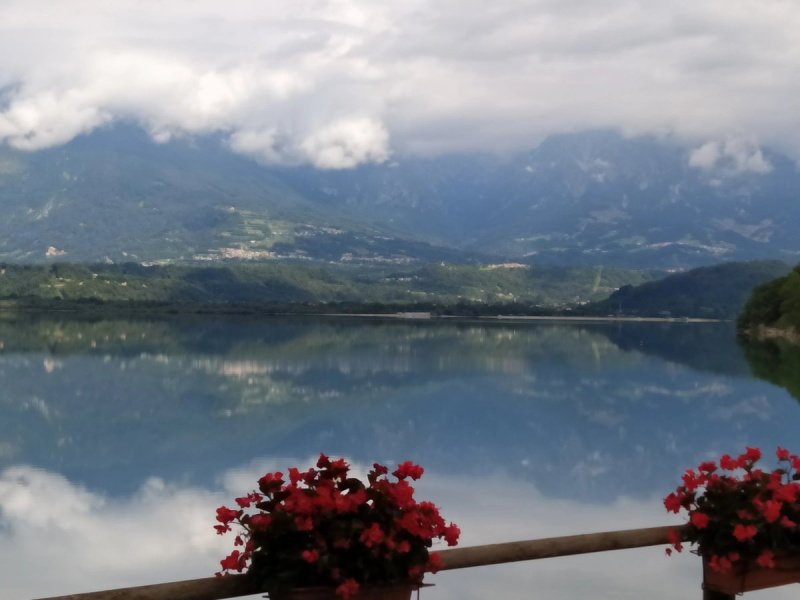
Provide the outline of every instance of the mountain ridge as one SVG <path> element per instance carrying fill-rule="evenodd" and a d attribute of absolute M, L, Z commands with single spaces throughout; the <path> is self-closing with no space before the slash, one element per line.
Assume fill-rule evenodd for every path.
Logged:
<path fill-rule="evenodd" d="M 114 126 L 97 131 L 61 147 L 28 154 L 0 147 L 0 203 L 6 216 L 0 224 L 0 261 L 20 263 L 49 261 L 174 263 L 252 261 L 314 261 L 328 263 L 417 264 L 432 262 L 492 263 L 511 260 L 527 264 L 578 265 L 610 265 L 631 268 L 683 269 L 734 260 L 779 259 L 795 263 L 800 252 L 800 171 L 789 158 L 768 150 L 747 150 L 755 168 L 728 158 L 713 164 L 698 164 L 695 151 L 672 140 L 649 137 L 629 138 L 604 130 L 552 136 L 530 151 L 503 156 L 481 154 L 396 158 L 385 163 L 336 172 L 303 167 L 264 166 L 229 151 L 218 137 L 186 138 L 158 145 L 133 126 Z"/>

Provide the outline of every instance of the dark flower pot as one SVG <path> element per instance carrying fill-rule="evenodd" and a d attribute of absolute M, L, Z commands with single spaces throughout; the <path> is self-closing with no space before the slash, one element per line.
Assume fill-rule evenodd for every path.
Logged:
<path fill-rule="evenodd" d="M 755 565 L 746 567 L 736 568 L 727 573 L 719 573 L 710 568 L 706 559 L 703 560 L 703 588 L 725 594 L 731 595 L 786 585 L 800 582 L 800 554 L 793 554 L 781 557 L 775 557 L 775 568 L 765 568 Z"/>
<path fill-rule="evenodd" d="M 420 588 L 420 584 L 404 583 L 385 585 L 362 585 L 357 594 L 350 596 L 350 600 L 410 600 L 414 591 Z M 341 600 L 341 597 L 335 594 L 335 588 L 331 587 L 319 586 L 321 587 L 301 587 L 269 593 L 270 600 Z"/>

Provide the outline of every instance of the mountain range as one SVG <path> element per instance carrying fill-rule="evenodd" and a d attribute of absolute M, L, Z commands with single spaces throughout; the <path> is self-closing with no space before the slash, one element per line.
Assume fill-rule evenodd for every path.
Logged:
<path fill-rule="evenodd" d="M 632 268 L 682 269 L 732 260 L 777 259 L 795 263 L 800 255 L 800 170 L 790 158 L 768 149 L 759 150 L 757 168 L 724 156 L 712 161 L 697 160 L 697 151 L 668 138 L 626 137 L 611 131 L 592 131 L 553 136 L 531 150 L 503 156 L 482 154 L 411 157 L 396 156 L 384 163 L 344 170 L 262 165 L 230 151 L 218 137 L 186 138 L 158 144 L 133 125 L 116 125 L 76 139 L 65 146 L 27 153 L 0 147 L 0 262 L 33 263 L 46 261 L 171 263 L 252 260 L 315 261 L 343 264 L 409 265 L 430 262 L 565 265 L 609 265 Z"/>

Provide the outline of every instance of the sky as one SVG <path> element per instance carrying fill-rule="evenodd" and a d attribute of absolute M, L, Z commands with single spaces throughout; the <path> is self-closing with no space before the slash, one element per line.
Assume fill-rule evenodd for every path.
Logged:
<path fill-rule="evenodd" d="M 35 150 L 58 145 L 118 120 L 139 123 L 158 142 L 185 135 L 220 134 L 232 150 L 271 164 L 308 164 L 331 170 L 386 160 L 396 154 L 427 155 L 478 150 L 504 152 L 533 147 L 550 134 L 608 127 L 629 135 L 650 134 L 675 137 L 693 147 L 692 162 L 702 168 L 724 159 L 743 160 L 744 170 L 765 171 L 758 149 L 766 145 L 800 159 L 800 4 L 793 0 L 558 0 L 196 0 L 4 0 L 0 5 L 0 141 L 18 149 Z"/>

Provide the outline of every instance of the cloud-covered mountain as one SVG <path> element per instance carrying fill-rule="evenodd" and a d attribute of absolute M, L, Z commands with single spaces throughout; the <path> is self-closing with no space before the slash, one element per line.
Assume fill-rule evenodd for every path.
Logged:
<path fill-rule="evenodd" d="M 785 0 L 738 1 L 645 3 L 628 0 L 451 0 L 396 2 L 357 0 L 197 0 L 153 7 L 138 0 L 72 0 L 4 0 L 0 5 L 0 140 L 27 149 L 54 147 L 112 122 L 135 121 L 161 142 L 179 134 L 223 136 L 233 149 L 270 164 L 309 164 L 324 168 L 344 168 L 383 161 L 390 153 L 423 155 L 483 149 L 517 151 L 558 132 L 607 127 L 640 133 L 669 132 L 696 145 L 724 144 L 728 135 L 742 135 L 800 157 L 796 103 L 798 89 L 800 7 Z"/>
<path fill-rule="evenodd" d="M 241 259 L 291 259 L 406 264 L 418 261 L 503 260 L 552 264 L 608 264 L 640 267 L 681 268 L 732 260 L 776 258 L 795 263 L 800 252 L 800 170 L 787 156 L 738 140 L 691 148 L 667 138 L 622 136 L 606 130 L 554 136 L 529 151 L 509 155 L 469 154 L 425 158 L 397 157 L 384 163 L 345 170 L 322 170 L 309 167 L 266 167 L 229 151 L 220 138 L 184 138 L 157 145 L 135 127 L 113 127 L 79 138 L 64 146 L 30 153 L 0 148 L 0 202 L 5 216 L 0 224 L 0 260 L 19 262 L 50 260 L 176 261 Z"/>
<path fill-rule="evenodd" d="M 668 139 L 649 137 L 625 138 L 611 131 L 599 131 L 550 137 L 534 150 L 501 158 L 478 155 L 402 160 L 379 166 L 362 167 L 354 174 L 345 172 L 291 171 L 294 187 L 326 204 L 355 209 L 396 226 L 424 233 L 463 248 L 486 250 L 542 262 L 639 265 L 643 266 L 686 267 L 728 260 L 775 258 L 793 261 L 800 255 L 800 175 L 796 164 L 781 154 L 761 150 L 740 140 L 712 147 L 688 148 Z"/>

